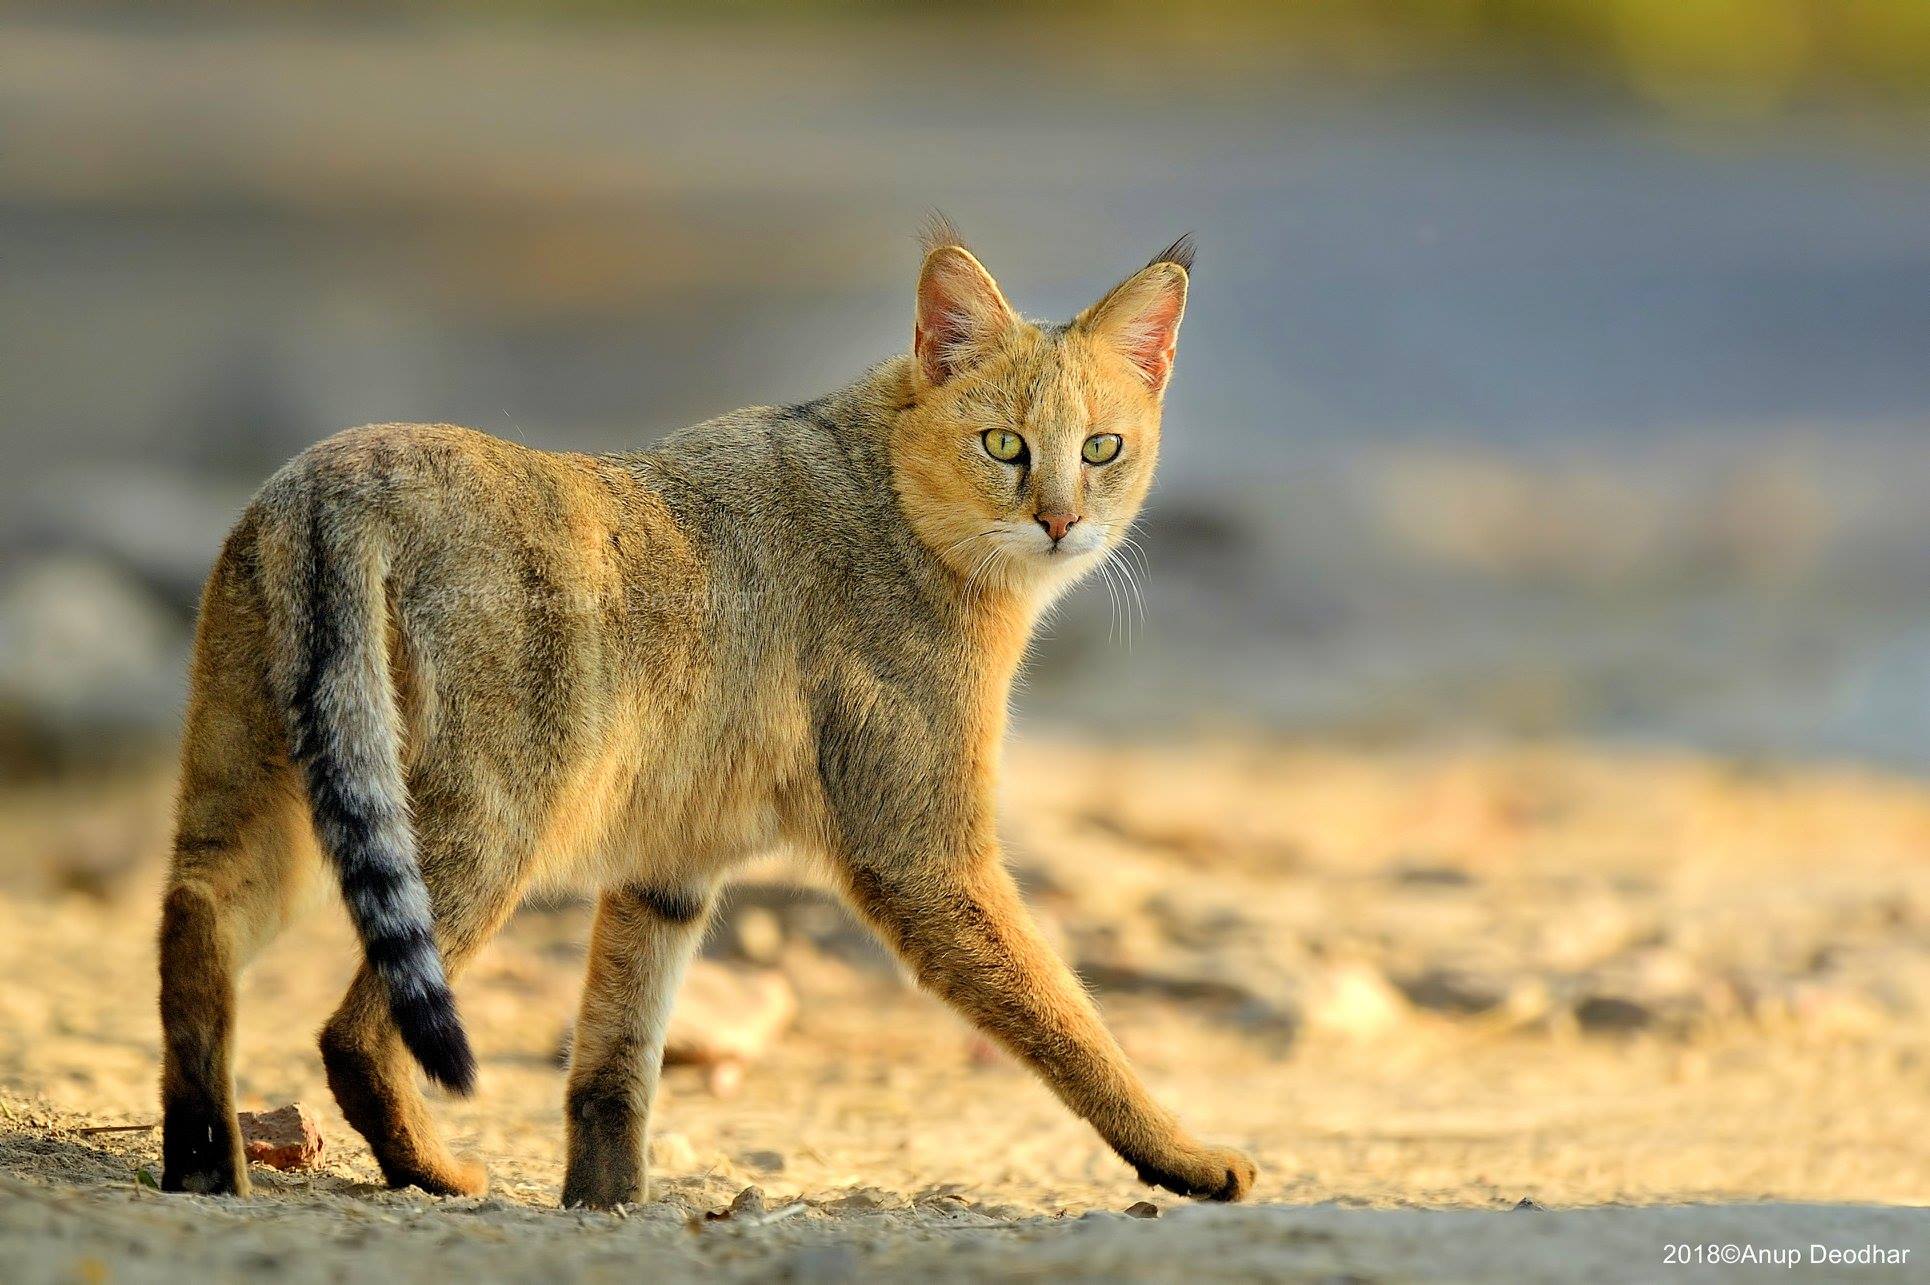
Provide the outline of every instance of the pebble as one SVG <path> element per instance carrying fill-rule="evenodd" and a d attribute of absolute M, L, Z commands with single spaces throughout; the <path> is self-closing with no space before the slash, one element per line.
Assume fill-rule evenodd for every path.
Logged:
<path fill-rule="evenodd" d="M 748 1062 L 757 1060 L 794 1018 L 797 1006 L 794 990 L 782 975 L 772 971 L 734 967 L 711 960 L 695 961 L 681 991 L 668 1029 L 664 1058 L 667 1064 L 711 1065 L 728 1062 Z"/>
<path fill-rule="evenodd" d="M 319 1159 L 326 1145 L 315 1116 L 303 1104 L 295 1103 L 265 1112 L 241 1112 L 238 1117 L 246 1155 L 250 1161 L 283 1170 L 307 1167 Z"/>
<path fill-rule="evenodd" d="M 695 1148 L 686 1135 L 676 1132 L 667 1132 L 653 1137 L 650 1144 L 650 1160 L 653 1168 L 684 1173 L 697 1169 L 698 1159 Z"/>

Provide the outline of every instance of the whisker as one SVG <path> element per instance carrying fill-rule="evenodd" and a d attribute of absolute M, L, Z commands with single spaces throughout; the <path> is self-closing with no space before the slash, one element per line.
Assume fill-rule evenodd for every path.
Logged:
<path fill-rule="evenodd" d="M 1138 609 L 1142 631 L 1146 623 L 1146 617 L 1143 597 L 1137 576 L 1133 570 L 1130 561 L 1122 560 L 1117 564 L 1130 589 L 1132 603 Z M 1132 645 L 1129 640 L 1129 650 Z"/>
<path fill-rule="evenodd" d="M 981 573 L 990 567 L 1000 551 L 996 546 L 986 551 L 973 567 L 966 579 L 963 592 L 965 596 L 969 598 L 973 591 L 974 585 Z"/>
<path fill-rule="evenodd" d="M 1101 563 L 1098 569 L 1109 594 L 1109 605 L 1108 646 L 1112 645 L 1117 627 L 1120 607 L 1118 593 L 1111 574 L 1109 563 Z"/>
<path fill-rule="evenodd" d="M 997 527 L 968 535 L 947 545 L 940 551 L 942 556 L 946 556 L 955 550 L 974 541 L 993 536 L 999 532 Z"/>

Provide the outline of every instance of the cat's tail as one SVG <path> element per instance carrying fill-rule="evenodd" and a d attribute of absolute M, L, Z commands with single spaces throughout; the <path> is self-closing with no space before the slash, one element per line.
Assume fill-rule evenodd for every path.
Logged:
<path fill-rule="evenodd" d="M 398 708 L 391 672 L 387 556 L 383 536 L 350 499 L 329 494 L 328 479 L 302 469 L 299 460 L 277 481 L 289 484 L 264 544 L 281 555 L 259 577 L 270 618 L 276 686 L 289 714 L 293 757 L 304 772 L 316 834 L 335 869 L 368 966 L 383 983 L 401 1040 L 430 1078 L 463 1096 L 473 1091 L 478 1069 L 436 944 L 429 896 L 422 876 L 400 749 Z"/>

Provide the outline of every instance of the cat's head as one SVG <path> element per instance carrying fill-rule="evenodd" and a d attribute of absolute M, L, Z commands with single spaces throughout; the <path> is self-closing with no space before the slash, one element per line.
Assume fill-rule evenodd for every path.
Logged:
<path fill-rule="evenodd" d="M 1152 482 L 1160 440 L 1162 398 L 1171 374 L 1193 258 L 1190 239 L 1184 237 L 1065 326 L 1035 324 L 1020 318 L 978 260 L 942 222 L 929 235 L 917 292 L 912 363 L 913 402 L 900 416 L 893 445 L 894 478 L 905 510 L 920 539 L 974 586 L 1051 590 L 1094 568 L 1122 541 Z"/>

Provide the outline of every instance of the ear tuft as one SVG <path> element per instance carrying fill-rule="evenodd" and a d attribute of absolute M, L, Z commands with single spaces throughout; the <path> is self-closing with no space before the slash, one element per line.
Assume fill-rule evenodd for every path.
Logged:
<path fill-rule="evenodd" d="M 1114 348 L 1137 368 L 1155 396 L 1164 394 L 1176 355 L 1177 334 L 1185 309 L 1194 249 L 1190 233 L 1180 239 L 1077 318 L 1073 326 Z"/>
<path fill-rule="evenodd" d="M 956 230 L 940 219 L 927 233 L 945 238 L 928 250 L 918 282 L 913 352 L 921 372 L 929 383 L 937 386 L 988 352 L 995 341 L 1019 322 L 993 278 L 976 258 L 956 240 Z"/>
<path fill-rule="evenodd" d="M 969 251 L 969 246 L 956 226 L 941 210 L 933 209 L 928 211 L 920 229 L 918 238 L 921 250 L 927 256 L 940 248 L 953 247 Z"/>
<path fill-rule="evenodd" d="M 1149 267 L 1162 263 L 1168 263 L 1178 266 L 1190 275 L 1192 271 L 1196 255 L 1196 246 L 1193 233 L 1186 232 L 1148 262 Z"/>

